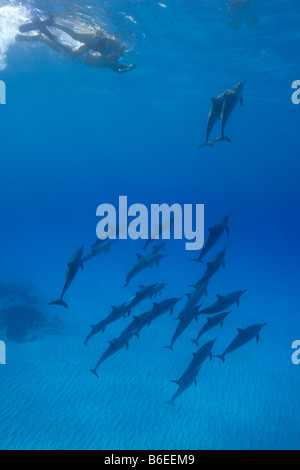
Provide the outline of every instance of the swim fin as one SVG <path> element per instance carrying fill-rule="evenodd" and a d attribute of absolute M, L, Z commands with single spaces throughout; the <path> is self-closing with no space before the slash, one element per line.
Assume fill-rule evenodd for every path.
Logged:
<path fill-rule="evenodd" d="M 26 24 L 19 27 L 19 31 L 22 33 L 25 33 L 38 30 L 46 36 L 52 41 L 56 39 L 54 35 L 47 29 L 47 26 L 52 26 L 54 22 L 53 17 L 51 17 L 47 20 L 41 21 L 39 17 L 34 17 L 31 23 Z"/>
<path fill-rule="evenodd" d="M 62 306 L 66 308 L 68 308 L 68 305 L 64 301 L 60 299 L 61 300 L 54 301 L 49 303 L 48 305 L 58 305 Z"/>

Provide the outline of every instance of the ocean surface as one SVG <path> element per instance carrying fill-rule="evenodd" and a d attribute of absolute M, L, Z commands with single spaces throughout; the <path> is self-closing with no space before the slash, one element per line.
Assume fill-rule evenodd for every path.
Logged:
<path fill-rule="evenodd" d="M 155 0 L 67 1 L 0 1 L 0 79 L 6 83 L 7 104 L 0 107 L 1 165 L 0 175 L 1 221 L 0 339 L 6 342 L 6 365 L 0 365 L 0 449 L 186 449 L 300 449 L 300 369 L 291 363 L 292 342 L 300 338 L 299 293 L 299 174 L 299 107 L 292 104 L 292 81 L 299 79 L 299 34 L 300 4 L 295 0 L 253 1 Z M 117 205 L 119 196 L 127 195 L 129 203 L 205 204 L 205 237 L 220 218 L 231 211 L 229 237 L 225 232 L 201 264 L 189 261 L 199 255 L 184 249 L 184 241 L 169 240 L 160 265 L 139 273 L 126 288 L 121 288 L 145 241 L 117 240 L 108 253 L 87 261 L 64 296 L 69 309 L 47 304 L 59 297 L 63 285 L 65 268 L 73 252 L 83 244 L 85 255 L 96 240 L 96 207 L 104 202 Z M 179 379 L 198 348 L 191 342 L 207 319 L 205 315 L 192 323 L 175 343 L 173 351 L 166 349 L 177 325 L 176 318 L 187 301 L 181 300 L 172 316 L 163 315 L 130 341 L 129 350 L 123 349 L 105 361 L 98 369 L 99 380 L 90 372 L 113 338 L 118 337 L 134 317 L 152 309 L 150 298 L 136 307 L 128 318 L 118 320 L 84 346 L 90 327 L 110 314 L 112 305 L 118 306 L 133 296 L 141 284 L 168 283 L 157 302 L 173 297 L 184 297 L 204 274 L 207 262 L 227 245 L 226 268 L 220 268 L 208 285 L 208 297 L 201 300 L 204 308 L 216 301 L 216 295 L 247 289 L 238 307 L 233 305 L 222 329 L 218 327 L 201 338 L 200 345 L 217 338 L 212 354 L 220 355 L 238 333 L 235 329 L 266 322 L 258 345 L 255 340 L 227 356 L 225 363 L 216 358 L 204 362 L 198 376 L 197 387 L 192 386 L 176 400 L 174 408 L 166 403 L 178 389 L 170 380 Z M 46 19 L 51 12 L 58 19 L 80 28 L 98 28 L 126 45 L 123 63 L 137 65 L 130 73 L 118 74 L 106 68 L 89 68 L 82 61 L 54 51 L 43 44 L 15 42 L 19 27 L 37 14 Z M 217 142 L 214 148 L 197 148 L 204 141 L 211 99 L 244 79 L 243 108 L 238 104 L 225 129 L 232 142 Z M 214 139 L 220 134 L 220 122 L 212 132 Z"/>

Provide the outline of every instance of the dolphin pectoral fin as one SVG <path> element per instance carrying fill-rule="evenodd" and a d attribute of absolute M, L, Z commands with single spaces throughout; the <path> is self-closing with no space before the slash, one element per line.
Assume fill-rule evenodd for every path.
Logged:
<path fill-rule="evenodd" d="M 59 300 L 57 300 L 49 303 L 48 305 L 59 305 L 63 307 L 68 308 L 68 305 L 61 299 Z"/>
<path fill-rule="evenodd" d="M 179 386 L 180 386 L 181 383 L 180 380 L 170 380 L 170 383 L 174 383 Z"/>
<path fill-rule="evenodd" d="M 209 147 L 214 148 L 214 142 L 207 141 L 205 142 L 204 142 L 198 146 L 198 150 L 199 149 L 206 147 Z"/>
<path fill-rule="evenodd" d="M 210 361 L 212 361 L 213 357 L 212 353 L 209 354 Z"/>
<path fill-rule="evenodd" d="M 224 363 L 225 363 L 225 356 L 219 355 L 214 355 L 216 356 L 212 356 L 218 358 Z"/>
<path fill-rule="evenodd" d="M 97 369 L 91 369 L 90 372 L 96 376 L 98 378 L 99 378 L 98 374 L 96 370 Z"/>
<path fill-rule="evenodd" d="M 258 344 L 259 343 L 260 337 L 258 333 L 256 336 L 256 340 Z"/>
<path fill-rule="evenodd" d="M 175 404 L 174 400 L 170 400 L 166 402 L 168 404 L 174 407 L 175 405 Z"/>

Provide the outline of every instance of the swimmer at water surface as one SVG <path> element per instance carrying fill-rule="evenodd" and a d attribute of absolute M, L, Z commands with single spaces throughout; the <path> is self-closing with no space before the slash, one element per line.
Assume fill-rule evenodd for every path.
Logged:
<path fill-rule="evenodd" d="M 118 73 L 122 73 L 130 71 L 136 68 L 134 64 L 128 65 L 120 64 L 119 59 L 124 56 L 125 46 L 119 40 L 95 33 L 84 33 L 78 32 L 67 26 L 59 24 L 52 17 L 42 22 L 39 18 L 35 18 L 32 23 L 24 25 L 20 27 L 20 32 L 27 32 L 39 30 L 39 34 L 31 36 L 21 34 L 16 36 L 17 41 L 33 42 L 36 41 L 42 42 L 53 49 L 58 52 L 65 52 L 72 57 L 77 58 L 86 55 L 85 64 L 92 67 L 107 67 Z M 67 34 L 74 40 L 81 43 L 78 47 L 74 48 L 59 41 L 47 28 L 49 26 L 55 28 Z"/>

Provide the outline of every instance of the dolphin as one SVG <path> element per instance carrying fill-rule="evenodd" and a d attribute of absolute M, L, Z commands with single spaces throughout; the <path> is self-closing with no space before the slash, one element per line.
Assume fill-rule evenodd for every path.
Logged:
<path fill-rule="evenodd" d="M 138 273 L 147 268 L 151 267 L 155 265 L 158 266 L 160 261 L 164 258 L 168 256 L 166 255 L 161 255 L 163 254 L 153 252 L 153 253 L 144 256 L 139 254 L 137 254 L 137 261 L 127 274 L 126 283 L 124 287 L 128 286 L 132 278 L 138 274 Z"/>
<path fill-rule="evenodd" d="M 92 372 L 98 379 L 98 375 L 97 370 L 102 363 L 121 349 L 126 346 L 126 349 L 128 349 L 130 340 L 133 336 L 133 334 L 129 334 L 126 336 L 121 337 L 123 338 L 117 338 L 109 342 L 109 345 L 107 349 L 98 361 L 94 369 L 91 369 L 90 372 Z"/>
<path fill-rule="evenodd" d="M 54 301 L 49 303 L 49 305 L 59 305 L 68 308 L 68 305 L 63 301 L 63 297 L 65 293 L 70 286 L 76 275 L 80 267 L 83 269 L 83 263 L 82 259 L 83 249 L 83 244 L 82 247 L 75 251 L 72 256 L 67 266 L 65 277 L 65 281 L 61 295 L 59 300 Z"/>
<path fill-rule="evenodd" d="M 37 16 L 36 16 L 32 19 L 32 23 L 25 24 L 20 26 L 18 30 L 22 33 L 25 33 L 38 30 L 46 36 L 52 41 L 56 40 L 55 36 L 47 29 L 48 26 L 52 26 L 54 24 L 54 20 L 52 16 L 49 17 L 49 19 L 43 21 Z"/>
<path fill-rule="evenodd" d="M 190 371 L 184 378 L 180 383 L 178 383 L 179 387 L 177 391 L 171 400 L 167 401 L 167 404 L 174 406 L 175 406 L 175 400 L 187 390 L 191 385 L 195 384 L 196 387 L 197 385 L 197 378 L 199 371 L 201 367 L 198 368 Z M 172 381 L 170 382 L 174 382 L 176 381 Z"/>
<path fill-rule="evenodd" d="M 268 324 L 266 323 L 262 324 L 258 324 L 250 326 L 245 329 L 237 329 L 238 333 L 236 337 L 232 342 L 227 348 L 222 355 L 218 355 L 214 356 L 225 362 L 225 356 L 243 346 L 249 342 L 253 339 L 256 338 L 258 344 L 260 337 L 260 333 L 263 327 L 264 327 Z"/>
<path fill-rule="evenodd" d="M 225 128 L 229 118 L 239 100 L 242 106 L 243 102 L 242 92 L 246 81 L 243 82 L 239 82 L 238 84 L 222 93 L 216 98 L 212 98 L 212 107 L 210 111 L 208 120 L 206 136 L 206 141 L 198 147 L 199 149 L 203 147 L 214 147 L 215 142 L 224 141 L 230 142 L 230 139 L 224 135 Z M 216 124 L 218 120 L 221 120 L 222 126 L 222 135 L 216 139 L 212 142 L 209 140 L 210 134 L 212 130 Z"/>
<path fill-rule="evenodd" d="M 189 373 L 190 371 L 200 367 L 209 357 L 211 362 L 213 356 L 212 351 L 217 338 L 213 340 L 208 342 L 201 347 L 200 348 L 196 353 L 193 353 L 193 358 L 190 363 L 186 370 L 182 375 L 179 381 L 181 381 L 184 379 L 185 375 Z"/>
<path fill-rule="evenodd" d="M 199 144 L 199 149 L 203 147 L 214 147 L 214 142 L 209 141 L 210 134 L 217 121 L 221 119 L 221 117 L 226 91 L 222 93 L 216 98 L 211 98 L 212 103 L 212 107 L 209 114 L 207 126 L 206 137 L 206 141 L 200 145 Z"/>
<path fill-rule="evenodd" d="M 197 322 L 198 311 L 201 306 L 197 306 L 190 309 L 183 318 L 179 319 L 179 323 L 173 335 L 170 345 L 164 347 L 173 350 L 173 346 L 176 341 L 185 330 L 192 322 L 195 319 Z"/>
<path fill-rule="evenodd" d="M 209 315 L 218 313 L 223 311 L 228 308 L 229 308 L 236 303 L 239 308 L 240 303 L 240 299 L 241 295 L 247 291 L 245 290 L 242 291 L 237 291 L 229 294 L 225 296 L 217 295 L 217 301 L 209 307 L 206 308 L 199 312 L 199 315 L 204 314 L 209 314 Z"/>
<path fill-rule="evenodd" d="M 97 324 L 95 325 L 91 325 L 91 331 L 84 341 L 84 343 L 86 346 L 88 342 L 92 337 L 101 332 L 104 332 L 107 326 L 115 322 L 121 318 L 125 318 L 128 313 L 130 314 L 131 308 L 130 301 L 126 302 L 125 302 L 119 306 L 112 306 L 112 312 L 105 318 Z"/>
<path fill-rule="evenodd" d="M 242 94 L 246 81 L 237 83 L 232 89 L 227 90 L 224 98 L 221 117 L 222 125 L 222 132 L 221 136 L 216 139 L 214 143 L 221 141 L 230 141 L 230 139 L 224 135 L 225 128 L 229 118 L 231 115 L 238 102 L 240 102 L 241 106 L 243 105 L 243 99 Z"/>
<path fill-rule="evenodd" d="M 222 251 L 217 254 L 212 260 L 212 261 L 207 263 L 207 269 L 204 275 L 204 280 L 210 280 L 213 276 L 219 269 L 222 265 L 225 270 L 226 266 L 225 261 L 225 255 L 227 250 L 226 246 Z"/>
<path fill-rule="evenodd" d="M 198 347 L 199 345 L 199 338 L 207 332 L 214 328 L 220 324 L 221 328 L 223 327 L 223 323 L 226 318 L 231 312 L 225 312 L 220 314 L 213 317 L 208 317 L 206 323 L 202 328 L 198 334 L 197 338 L 191 341 Z"/>
<path fill-rule="evenodd" d="M 179 298 L 171 298 L 166 300 L 159 303 L 153 303 L 152 309 L 138 316 L 134 316 L 133 320 L 123 332 L 122 332 L 120 337 L 125 336 L 130 333 L 138 337 L 139 337 L 139 333 L 144 327 L 148 326 L 156 319 L 168 311 L 172 314 L 174 310 L 175 306 L 181 299 Z"/>
<path fill-rule="evenodd" d="M 204 245 L 199 257 L 197 261 L 201 262 L 203 257 L 209 252 L 221 237 L 223 234 L 226 229 L 226 231 L 229 236 L 229 229 L 228 225 L 229 219 L 231 215 L 231 211 L 229 214 L 220 219 L 214 227 L 208 229 L 209 233 L 209 235 Z"/>
<path fill-rule="evenodd" d="M 167 243 L 167 241 L 162 241 L 164 242 L 161 242 L 153 247 L 153 253 L 157 253 L 161 251 L 164 251 L 165 249 L 165 247 Z"/>
<path fill-rule="evenodd" d="M 164 223 L 160 223 L 158 229 L 158 231 L 154 231 L 151 235 L 151 237 L 147 239 L 143 247 L 141 248 L 145 251 L 150 244 L 155 240 L 162 238 L 163 231 L 166 229 L 166 224 Z M 171 229 L 174 223 L 174 217 L 172 216 L 168 222 L 170 223 L 170 229 Z"/>
<path fill-rule="evenodd" d="M 97 241 L 101 243 L 96 243 L 92 245 L 90 253 L 89 253 L 82 259 L 83 263 L 94 258 L 95 257 L 99 256 L 101 254 L 105 254 L 109 252 L 112 245 L 116 240 L 107 238 L 108 239 L 103 240 L 99 240 Z"/>
<path fill-rule="evenodd" d="M 194 286 L 189 286 L 194 288 L 195 289 L 193 293 L 186 294 L 188 300 L 187 300 L 186 304 L 183 309 L 180 313 L 177 319 L 181 319 L 185 318 L 186 314 L 189 314 L 190 310 L 199 303 L 202 298 L 204 295 L 208 296 L 207 290 L 208 280 L 204 279 L 196 285 Z"/>

